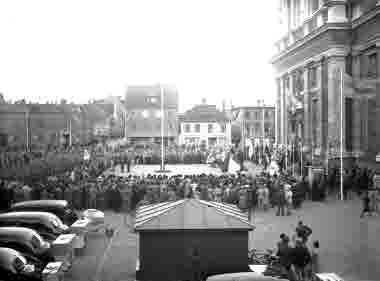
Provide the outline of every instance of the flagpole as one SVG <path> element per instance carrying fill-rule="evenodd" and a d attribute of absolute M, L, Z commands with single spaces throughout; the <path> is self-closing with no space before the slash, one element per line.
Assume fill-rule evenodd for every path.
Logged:
<path fill-rule="evenodd" d="M 160 84 L 161 100 L 161 170 L 163 171 L 165 170 L 164 165 L 164 97 L 163 88 Z"/>
<path fill-rule="evenodd" d="M 71 148 L 72 144 L 72 123 L 70 118 L 69 120 L 69 145 Z"/>
<path fill-rule="evenodd" d="M 340 179 L 340 186 L 341 196 L 341 200 L 344 200 L 343 191 L 343 72 L 341 68 L 341 86 L 340 84 L 341 97 L 340 120 L 340 164 L 341 168 Z"/>
<path fill-rule="evenodd" d="M 295 149 L 293 141 L 292 142 L 291 146 L 292 150 L 292 175 L 294 178 L 294 174 L 295 170 L 294 172 L 295 158 Z"/>
<path fill-rule="evenodd" d="M 300 171 L 301 179 L 303 178 L 303 157 L 302 144 L 302 140 L 300 143 L 300 155 L 301 167 Z"/>

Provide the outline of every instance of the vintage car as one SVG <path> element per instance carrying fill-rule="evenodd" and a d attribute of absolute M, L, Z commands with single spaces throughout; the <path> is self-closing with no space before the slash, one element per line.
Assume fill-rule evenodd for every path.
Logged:
<path fill-rule="evenodd" d="M 35 264 L 40 268 L 43 268 L 48 263 L 54 261 L 54 257 L 51 253 L 51 248 L 50 243 L 45 241 L 37 232 L 31 229 L 22 227 L 0 227 L 0 247 L 6 247 L 11 248 L 18 251 L 29 261 Z"/>
<path fill-rule="evenodd" d="M 64 234 L 69 228 L 67 225 L 63 224 L 61 220 L 57 216 L 52 213 L 44 212 L 11 212 L 7 213 L 0 214 L 0 227 L 6 227 L 13 226 L 29 228 L 34 230 L 38 232 L 45 240 L 49 242 L 53 242 L 60 234 Z"/>
<path fill-rule="evenodd" d="M 31 200 L 29 201 L 25 201 L 13 204 L 9 211 L 11 212 L 26 211 L 30 211 L 49 212 L 54 214 L 62 220 L 65 224 L 69 226 L 76 221 L 78 217 L 74 210 L 70 206 L 66 200 Z"/>
<path fill-rule="evenodd" d="M 209 276 L 206 280 L 207 281 L 237 281 L 235 280 L 244 281 L 289 281 L 287 280 L 274 277 L 266 276 L 253 272 L 236 272 L 238 273 L 233 273 L 221 274 Z"/>
<path fill-rule="evenodd" d="M 41 280 L 41 271 L 37 271 L 37 269 L 34 264 L 30 264 L 24 256 L 19 252 L 13 249 L 9 248 L 4 248 L 0 247 L 0 281 L 34 281 Z"/>

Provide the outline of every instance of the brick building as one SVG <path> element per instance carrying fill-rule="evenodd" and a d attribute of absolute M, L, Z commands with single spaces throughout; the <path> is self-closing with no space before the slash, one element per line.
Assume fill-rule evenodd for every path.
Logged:
<path fill-rule="evenodd" d="M 49 146 L 54 147 L 70 144 L 70 133 L 71 131 L 71 144 L 86 144 L 93 141 L 94 126 L 112 114 L 113 105 L 107 106 L 92 104 L 77 105 L 64 103 L 58 104 L 34 104 L 21 102 L 23 103 L 0 103 L 0 146 L 4 148 L 8 147 L 27 148 L 28 145 L 30 149 L 43 149 Z"/>
<path fill-rule="evenodd" d="M 303 149 L 316 164 L 327 166 L 339 157 L 341 120 L 341 104 L 343 118 L 343 151 L 345 160 L 365 159 L 372 161 L 380 149 L 380 128 L 375 122 L 380 119 L 380 86 L 379 82 L 380 66 L 380 1 L 372 0 L 339 1 L 319 0 L 280 0 L 279 12 L 283 34 L 276 44 L 276 53 L 272 60 L 276 75 L 277 90 L 276 115 L 277 128 L 276 135 L 278 143 L 286 145 L 302 142 Z M 341 102 L 341 80 L 343 80 L 343 97 Z"/>

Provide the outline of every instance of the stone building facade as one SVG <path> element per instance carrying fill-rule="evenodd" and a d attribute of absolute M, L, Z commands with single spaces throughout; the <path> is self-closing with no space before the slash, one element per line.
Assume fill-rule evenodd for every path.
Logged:
<path fill-rule="evenodd" d="M 220 147 L 229 147 L 231 144 L 231 123 L 225 111 L 221 111 L 214 105 L 207 104 L 204 99 L 202 104 L 196 105 L 191 109 L 185 112 L 179 119 L 180 125 L 179 144 L 187 146 L 202 146 L 206 148 Z"/>
<path fill-rule="evenodd" d="M 299 144 L 314 164 L 326 166 L 335 161 L 340 155 L 340 147 L 341 127 L 343 132 L 343 154 L 346 159 L 364 159 L 372 161 L 380 150 L 380 126 L 376 125 L 376 121 L 380 121 L 380 86 L 379 82 L 380 66 L 380 1 L 374 0 L 351 1 L 347 0 L 332 1 L 326 0 L 279 0 L 279 12 L 283 34 L 275 44 L 276 54 L 271 60 L 276 73 L 277 94 L 276 103 L 276 142 L 287 146 L 291 144 Z M 341 115 L 343 121 L 341 126 Z"/>

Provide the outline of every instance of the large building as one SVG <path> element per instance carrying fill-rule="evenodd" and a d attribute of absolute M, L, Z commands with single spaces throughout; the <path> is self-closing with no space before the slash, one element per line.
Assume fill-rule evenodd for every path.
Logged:
<path fill-rule="evenodd" d="M 253 141 L 260 142 L 264 140 L 267 142 L 273 142 L 275 137 L 275 106 L 260 105 L 255 106 L 251 106 L 237 107 L 232 108 L 232 114 L 234 117 L 233 124 L 245 129 L 241 132 L 245 139 L 249 139 Z"/>
<path fill-rule="evenodd" d="M 229 146 L 231 143 L 231 124 L 226 113 L 217 109 L 216 105 L 208 105 L 204 99 L 202 104 L 194 106 L 193 108 L 185 112 L 180 118 L 180 131 L 179 142 L 181 145 L 192 146 L 203 146 L 208 148 L 217 146 L 220 147 Z"/>
<path fill-rule="evenodd" d="M 128 86 L 126 94 L 125 107 L 127 116 L 126 121 L 126 136 L 129 141 L 133 143 L 139 142 L 150 143 L 161 143 L 161 85 L 149 85 L 147 86 Z M 170 143 L 177 142 L 178 134 L 178 123 L 177 119 L 178 109 L 178 93 L 176 89 L 168 86 L 162 86 L 164 101 L 163 99 L 164 113 L 164 143 Z"/>
<path fill-rule="evenodd" d="M 279 0 L 279 10 L 283 34 L 276 44 L 276 53 L 272 59 L 272 63 L 275 69 L 277 87 L 276 118 L 277 128 L 276 135 L 278 144 L 302 143 L 303 149 L 315 164 L 327 166 L 339 157 L 340 147 L 341 127 L 343 132 L 343 154 L 345 159 L 360 159 L 375 160 L 375 156 L 380 150 L 380 126 L 375 122 L 380 120 L 380 84 L 378 83 L 380 71 L 380 1 L 374 0 L 339 1 L 317 0 Z M 341 98 L 341 87 L 343 83 L 343 93 Z"/>
<path fill-rule="evenodd" d="M 16 103 L 6 103 L 4 102 L 0 104 L 0 148 L 21 148 L 33 150 L 46 149 L 46 147 L 57 147 L 65 145 L 87 144 L 94 140 L 94 127 L 108 117 L 112 115 L 113 106 L 92 103 L 80 105 L 68 104 L 64 101 L 60 104 L 48 103 L 43 104 L 37 103 L 27 103 L 23 101 Z"/>

